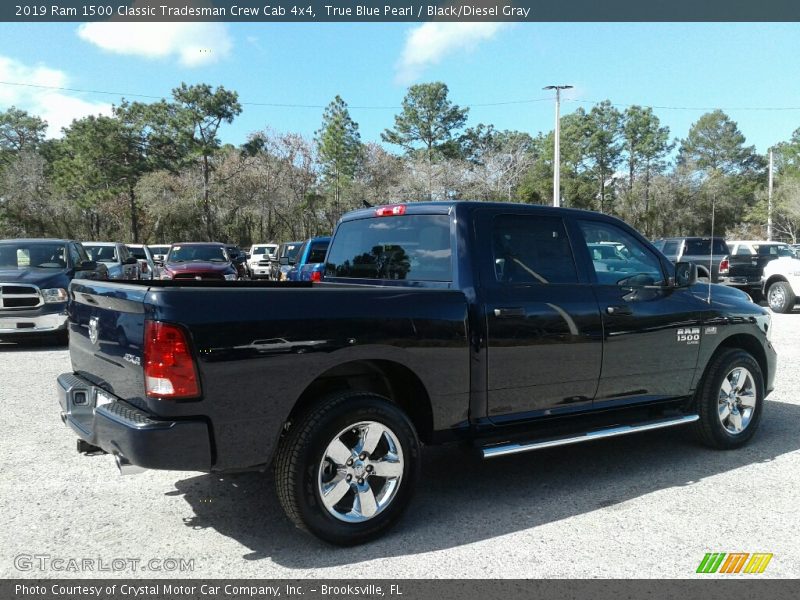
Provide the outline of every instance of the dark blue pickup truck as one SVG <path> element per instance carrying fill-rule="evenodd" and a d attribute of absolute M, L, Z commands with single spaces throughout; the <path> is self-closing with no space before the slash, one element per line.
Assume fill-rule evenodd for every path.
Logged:
<path fill-rule="evenodd" d="M 679 425 L 691 426 L 702 442 L 719 449 L 743 446 L 755 432 L 775 377 L 776 355 L 770 342 L 771 315 L 738 290 L 697 281 L 692 263 L 672 264 L 638 233 L 617 219 L 590 212 L 515 204 L 435 202 L 369 208 L 350 213 L 339 222 L 326 256 L 324 282 L 73 282 L 70 287 L 71 371 L 58 377 L 60 412 L 84 450 L 99 448 L 114 455 L 121 467 L 218 471 L 272 467 L 281 504 L 292 522 L 329 542 L 352 545 L 376 537 L 397 521 L 409 502 L 420 472 L 421 443 L 467 442 L 486 458 Z M 618 249 L 625 261 L 589 251 L 604 244 Z"/>
<path fill-rule="evenodd" d="M 0 340 L 17 341 L 22 338 L 47 336 L 65 343 L 67 338 L 67 318 L 68 286 L 74 278 L 108 279 L 106 266 L 92 261 L 80 242 L 60 239 L 0 239 Z"/>

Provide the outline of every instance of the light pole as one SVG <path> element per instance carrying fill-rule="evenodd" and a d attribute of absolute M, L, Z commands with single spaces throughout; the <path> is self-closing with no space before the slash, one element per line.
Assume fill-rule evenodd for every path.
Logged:
<path fill-rule="evenodd" d="M 768 188 L 768 203 L 767 226 L 767 240 L 772 242 L 772 210 L 773 188 L 773 151 L 770 147 L 769 154 Z"/>
<path fill-rule="evenodd" d="M 573 85 L 551 85 L 543 88 L 545 90 L 556 90 L 555 115 L 554 148 L 554 165 L 553 188 L 553 207 L 560 207 L 560 94 L 561 90 L 572 89 Z"/>

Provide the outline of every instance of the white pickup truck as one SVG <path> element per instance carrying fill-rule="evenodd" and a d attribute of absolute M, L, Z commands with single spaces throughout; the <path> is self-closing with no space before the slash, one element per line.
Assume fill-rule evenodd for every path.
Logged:
<path fill-rule="evenodd" d="M 763 284 L 762 289 L 770 307 L 773 311 L 781 313 L 788 313 L 792 311 L 800 295 L 800 259 L 786 256 L 782 256 L 769 262 L 764 266 L 762 280 Z"/>

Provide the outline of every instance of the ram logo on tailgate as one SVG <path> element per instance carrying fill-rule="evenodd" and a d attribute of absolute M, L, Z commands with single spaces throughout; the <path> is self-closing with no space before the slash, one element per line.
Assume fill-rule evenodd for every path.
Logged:
<path fill-rule="evenodd" d="M 92 317 L 89 322 L 89 327 L 88 325 L 89 333 L 89 338 L 92 344 L 97 344 L 99 335 L 99 321 L 98 317 Z"/>

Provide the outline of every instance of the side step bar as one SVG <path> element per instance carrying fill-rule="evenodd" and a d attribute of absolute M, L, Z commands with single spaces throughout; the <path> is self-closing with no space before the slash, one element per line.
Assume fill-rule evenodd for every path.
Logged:
<path fill-rule="evenodd" d="M 485 447 L 481 449 L 484 459 L 542 449 L 613 437 L 690 423 L 699 420 L 699 415 L 692 414 L 644 422 L 632 425 L 626 425 L 590 431 L 581 434 L 521 443 L 511 443 Z"/>

